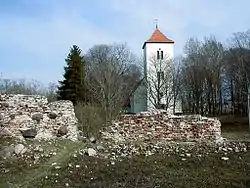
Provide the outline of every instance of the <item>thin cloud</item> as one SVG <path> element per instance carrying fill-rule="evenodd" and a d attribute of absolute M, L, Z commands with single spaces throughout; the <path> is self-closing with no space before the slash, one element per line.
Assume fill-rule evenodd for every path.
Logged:
<path fill-rule="evenodd" d="M 246 30 L 250 21 L 250 14 L 247 10 L 250 4 L 247 0 L 242 0 L 241 3 L 232 0 L 210 1 L 206 0 L 202 1 L 198 0 L 157 0 L 153 1 L 149 0 L 109 0 L 83 1 L 79 0 L 69 1 L 65 0 L 57 1 L 50 0 L 36 1 L 21 0 L 14 4 L 6 2 L 1 2 L 0 11 L 0 38 L 1 68 L 0 72 L 6 77 L 21 78 L 25 77 L 37 79 L 46 82 L 51 81 L 55 81 L 61 78 L 64 64 L 64 59 L 68 52 L 70 46 L 77 43 L 84 51 L 96 44 L 119 42 L 126 42 L 132 49 L 136 53 L 140 56 L 142 44 L 150 37 L 154 29 L 154 19 L 158 17 L 160 29 L 169 37 L 175 41 L 175 54 L 178 55 L 182 53 L 183 46 L 188 38 L 192 36 L 200 37 L 207 35 L 214 34 L 219 40 L 223 40 L 231 35 L 233 32 Z"/>

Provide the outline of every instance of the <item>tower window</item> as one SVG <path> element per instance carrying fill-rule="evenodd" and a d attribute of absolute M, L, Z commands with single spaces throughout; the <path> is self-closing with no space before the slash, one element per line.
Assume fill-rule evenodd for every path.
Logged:
<path fill-rule="evenodd" d="M 157 60 L 161 59 L 162 61 L 163 57 L 163 51 L 159 49 L 157 52 Z"/>

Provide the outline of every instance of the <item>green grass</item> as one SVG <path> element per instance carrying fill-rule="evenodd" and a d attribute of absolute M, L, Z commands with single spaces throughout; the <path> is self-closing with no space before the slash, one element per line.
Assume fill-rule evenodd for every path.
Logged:
<path fill-rule="evenodd" d="M 130 158 L 120 158 L 123 160 L 111 161 L 110 159 L 98 158 L 78 154 L 77 157 L 71 155 L 77 150 L 85 146 L 79 142 L 60 141 L 59 143 L 55 143 L 54 147 L 57 148 L 56 155 L 49 158 L 42 159 L 36 164 L 29 166 L 29 164 L 33 164 L 33 160 L 22 158 L 9 160 L 1 161 L 0 168 L 10 170 L 6 173 L 0 172 L 0 186 L 8 183 L 9 187 L 42 188 L 63 187 L 67 184 L 71 187 L 163 187 L 180 187 L 191 188 L 202 187 L 206 188 L 211 187 L 250 187 L 250 152 L 234 153 L 229 153 L 226 155 L 222 152 L 217 153 L 213 152 L 208 153 L 206 149 L 198 151 L 194 149 L 190 152 L 192 157 L 183 157 L 187 160 L 183 161 L 179 153 L 159 153 L 154 155 L 148 156 L 141 155 Z M 56 169 L 51 164 L 55 162 L 60 165 L 61 169 Z M 224 156 L 230 157 L 228 161 L 224 161 L 220 158 Z M 53 145 L 51 146 L 48 150 L 52 149 Z M 75 165 L 80 165 L 79 169 Z"/>
<path fill-rule="evenodd" d="M 231 140 L 242 141 L 250 141 L 249 126 L 247 117 L 229 116 L 224 116 L 219 118 L 221 122 L 222 126 L 221 128 L 222 130 L 222 136 Z"/>
<path fill-rule="evenodd" d="M 204 188 L 213 187 L 240 187 L 244 188 L 250 186 L 249 166 L 250 162 L 250 154 L 248 153 L 237 154 L 229 154 L 228 157 L 231 158 L 227 161 L 222 161 L 221 158 L 222 154 L 211 154 L 200 157 L 194 156 L 189 158 L 185 161 L 182 161 L 180 155 L 172 155 L 168 156 L 164 154 L 159 154 L 147 157 L 143 156 L 137 156 L 130 159 L 125 159 L 112 165 L 109 160 L 101 159 L 85 156 L 73 157 L 69 160 L 73 167 L 68 167 L 68 163 L 66 163 L 61 170 L 52 169 L 47 180 L 44 175 L 35 181 L 30 181 L 20 187 L 41 187 L 45 188 L 58 187 L 65 187 L 67 182 L 71 187 L 156 187 L 180 187 L 191 188 L 200 187 Z M 80 169 L 74 166 L 80 164 Z M 55 176 L 58 172 L 59 176 Z"/>
<path fill-rule="evenodd" d="M 34 164 L 34 158 L 21 158 L 13 157 L 10 159 L 0 160 L 0 187 L 6 187 L 37 188 L 57 188 L 66 187 L 66 183 L 71 187 L 109 187 L 113 188 L 126 187 L 138 187 L 145 188 L 149 187 L 198 188 L 215 188 L 213 187 L 226 188 L 234 187 L 243 188 L 250 187 L 250 152 L 228 153 L 226 154 L 222 152 L 215 153 L 210 150 L 198 148 L 190 151 L 191 157 L 185 157 L 185 162 L 180 154 L 168 152 L 147 156 L 142 155 L 129 158 L 118 158 L 123 160 L 112 161 L 109 159 L 93 157 L 78 154 L 77 157 L 73 156 L 74 152 L 87 147 L 85 143 L 81 142 L 74 142 L 63 140 L 59 140 L 52 143 L 48 142 L 37 143 L 28 141 L 27 145 L 31 144 L 33 148 L 38 144 L 42 144 L 45 153 L 55 152 L 58 154 L 40 158 L 38 162 Z M 250 141 L 247 135 L 247 125 L 246 120 L 232 118 L 229 122 L 225 117 L 222 121 L 222 128 L 223 136 L 231 140 L 238 141 Z M 8 145 L 14 141 L 5 139 L 0 139 L 1 145 Z M 56 162 L 61 168 L 56 170 L 52 163 Z M 226 155 L 230 159 L 225 161 L 220 158 Z M 4 169 L 10 170 L 4 173 Z M 34 157 L 35 153 L 29 155 Z M 75 165 L 80 165 L 79 169 Z"/>
<path fill-rule="evenodd" d="M 59 164 L 66 164 L 69 160 L 71 155 L 79 148 L 84 146 L 82 142 L 75 142 L 64 140 L 60 140 L 55 142 L 49 143 L 51 142 L 41 142 L 42 146 L 44 150 L 42 153 L 52 154 L 48 157 L 41 157 L 41 153 L 35 152 L 29 153 L 24 157 L 19 158 L 15 156 L 11 158 L 1 160 L 0 167 L 1 171 L 4 169 L 8 169 L 8 172 L 6 173 L 1 172 L 0 178 L 0 187 L 7 183 L 11 187 L 28 187 L 32 186 L 39 187 L 40 181 L 43 178 L 51 174 L 52 168 L 55 168 L 51 164 L 55 162 Z M 27 141 L 26 145 L 32 144 L 33 148 L 39 143 L 34 143 Z M 35 156 L 40 156 L 36 163 L 34 160 Z M 54 152 L 57 155 L 53 155 Z M 32 156 L 29 158 L 26 156 Z M 3 143 L 2 140 L 1 138 L 1 143 Z"/>

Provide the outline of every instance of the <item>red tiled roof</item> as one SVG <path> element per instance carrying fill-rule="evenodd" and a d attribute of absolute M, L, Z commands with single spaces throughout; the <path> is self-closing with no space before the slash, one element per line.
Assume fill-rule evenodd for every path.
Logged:
<path fill-rule="evenodd" d="M 144 43 L 143 48 L 145 47 L 146 43 L 174 43 L 174 41 L 165 36 L 158 28 L 156 28 L 151 37 Z"/>

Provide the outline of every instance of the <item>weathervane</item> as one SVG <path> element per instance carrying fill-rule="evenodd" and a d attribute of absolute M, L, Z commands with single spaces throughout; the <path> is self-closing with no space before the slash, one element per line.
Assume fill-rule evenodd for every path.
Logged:
<path fill-rule="evenodd" d="M 158 19 L 154 19 L 154 21 L 156 29 L 158 28 Z"/>

